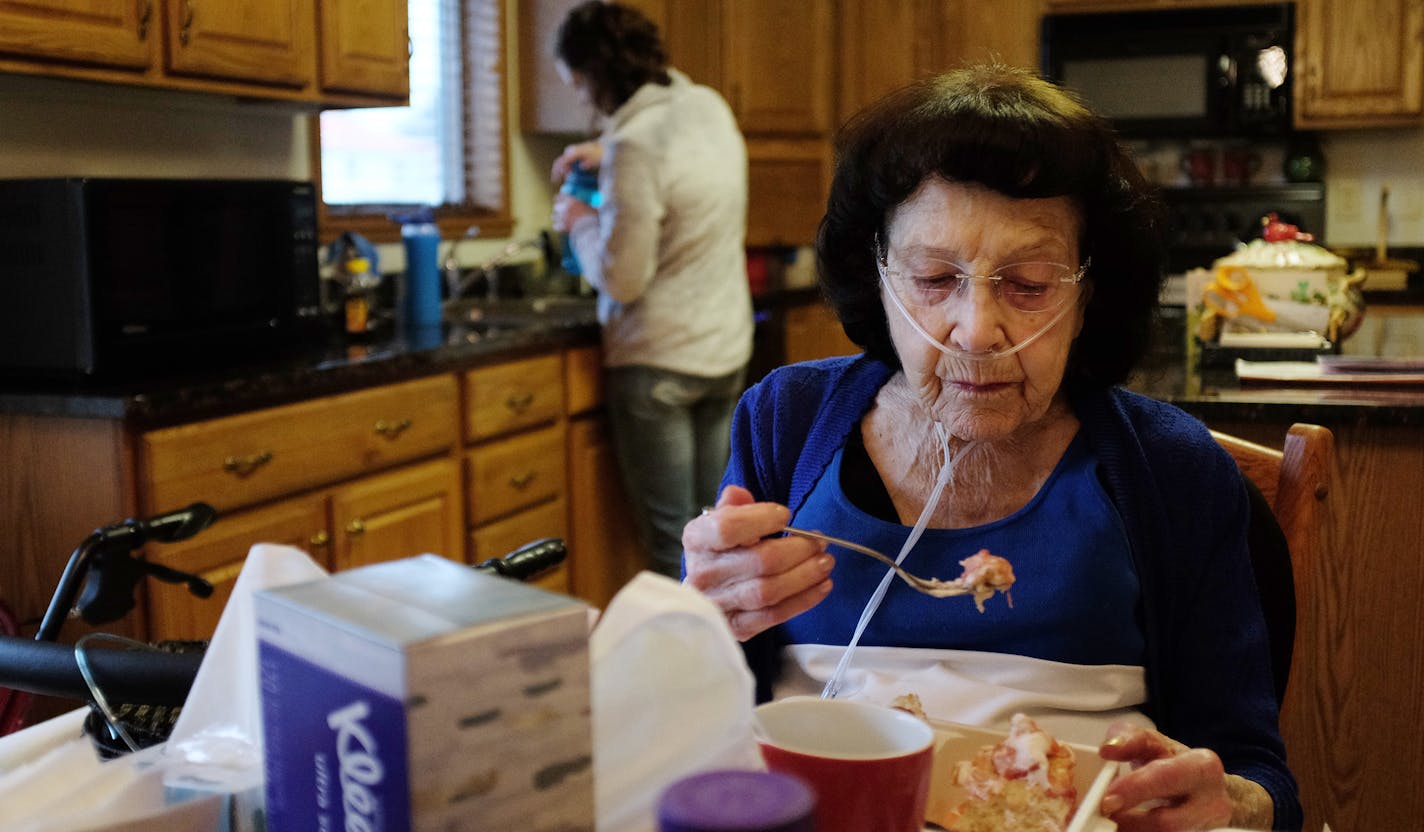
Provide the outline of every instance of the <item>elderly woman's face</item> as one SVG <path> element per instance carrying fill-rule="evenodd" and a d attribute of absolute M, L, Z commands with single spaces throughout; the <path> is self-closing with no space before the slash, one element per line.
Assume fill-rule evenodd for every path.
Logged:
<path fill-rule="evenodd" d="M 1033 303 L 1014 297 L 1005 282 L 970 281 L 940 303 L 906 304 L 904 314 L 881 290 L 890 332 L 909 383 L 933 415 L 957 438 L 990 440 L 1006 438 L 1044 418 L 1059 392 L 1071 346 L 1082 326 L 1081 287 L 1066 285 L 1067 313 L 1029 345 L 1011 355 L 981 360 L 944 354 L 906 321 L 909 314 L 930 337 L 957 353 L 1000 353 L 1030 339 L 1064 308 L 1044 312 L 1032 309 Z M 933 176 L 891 214 L 885 250 L 889 271 L 917 280 L 934 277 L 947 264 L 954 264 L 962 274 L 1013 274 L 1003 267 L 1025 263 L 1062 265 L 1071 273 L 1079 268 L 1080 215 L 1069 198 L 1014 199 L 977 185 L 954 183 Z"/>

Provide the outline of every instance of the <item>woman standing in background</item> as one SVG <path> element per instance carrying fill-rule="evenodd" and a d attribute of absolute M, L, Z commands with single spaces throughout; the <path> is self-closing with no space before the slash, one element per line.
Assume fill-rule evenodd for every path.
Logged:
<path fill-rule="evenodd" d="M 752 350 L 753 321 L 745 264 L 747 165 L 745 144 L 729 107 L 716 92 L 669 68 L 656 25 L 631 7 L 594 1 L 573 8 L 556 34 L 555 55 L 559 75 L 606 119 L 600 139 L 569 146 L 553 164 L 553 178 L 560 182 L 576 162 L 586 169 L 598 168 L 602 205 L 597 209 L 569 194 L 558 195 L 553 212 L 554 230 L 567 233 L 585 277 L 598 292 L 607 400 L 615 450 L 641 534 L 658 572 L 681 577 L 682 527 L 702 506 L 712 503 L 729 454 L 730 421 Z"/>

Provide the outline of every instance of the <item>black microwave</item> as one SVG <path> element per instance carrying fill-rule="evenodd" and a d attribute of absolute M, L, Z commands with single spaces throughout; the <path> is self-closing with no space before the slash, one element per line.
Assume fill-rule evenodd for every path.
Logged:
<path fill-rule="evenodd" d="M 1046 15 L 1042 23 L 1042 69 L 1046 77 L 1076 92 L 1084 102 L 1111 121 L 1122 136 L 1130 138 L 1254 137 L 1287 134 L 1292 128 L 1294 7 L 1291 3 L 1266 5 Z"/>
<path fill-rule="evenodd" d="M 86 178 L 0 180 L 0 278 L 11 314 L 0 332 L 0 370 L 8 374 L 125 377 L 224 365 L 270 356 L 322 337 L 315 186 L 294 181 Z"/>

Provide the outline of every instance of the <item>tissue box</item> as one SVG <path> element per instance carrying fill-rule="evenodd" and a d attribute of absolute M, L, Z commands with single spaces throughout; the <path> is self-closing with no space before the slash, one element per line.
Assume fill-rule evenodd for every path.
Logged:
<path fill-rule="evenodd" d="M 587 609 L 583 603 L 429 555 L 337 573 L 325 580 L 258 593 L 255 597 L 264 734 L 267 823 L 272 832 L 343 830 L 590 830 L 594 829 Z"/>

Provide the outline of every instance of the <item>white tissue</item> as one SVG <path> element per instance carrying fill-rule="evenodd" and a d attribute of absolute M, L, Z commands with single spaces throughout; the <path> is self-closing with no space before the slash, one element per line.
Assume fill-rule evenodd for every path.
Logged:
<path fill-rule="evenodd" d="M 657 800 L 664 789 L 686 775 L 717 768 L 761 769 L 765 767 L 753 737 L 754 679 L 721 610 L 700 593 L 665 576 L 643 571 L 612 599 L 594 630 L 590 641 L 596 815 L 599 832 L 646 832 L 655 828 Z"/>

